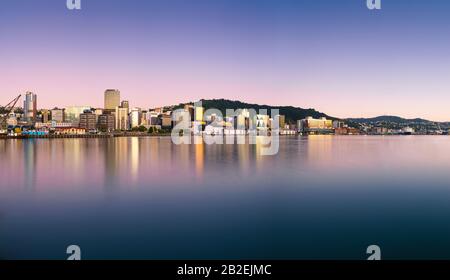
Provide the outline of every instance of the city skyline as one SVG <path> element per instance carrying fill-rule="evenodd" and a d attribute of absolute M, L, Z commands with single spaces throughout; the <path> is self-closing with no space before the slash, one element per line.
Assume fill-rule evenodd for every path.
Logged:
<path fill-rule="evenodd" d="M 49 107 L 45 107 L 39 106 L 38 102 L 36 107 L 37 111 L 45 110 L 50 111 L 55 109 L 57 110 L 71 108 L 86 108 L 82 110 L 92 109 L 111 110 L 116 110 L 111 108 L 107 108 L 106 104 L 105 93 L 111 91 L 119 91 L 120 104 L 116 107 L 121 108 L 125 102 L 127 107 L 131 112 L 131 109 L 153 110 L 157 109 L 166 108 L 187 104 L 194 104 L 195 102 L 199 102 L 203 100 L 207 100 L 209 99 L 202 98 L 198 100 L 189 100 L 175 104 L 164 104 L 160 106 L 149 107 L 141 106 L 134 104 L 132 100 L 127 100 L 127 98 L 122 99 L 120 96 L 120 89 L 106 89 L 103 93 L 103 103 L 99 106 L 94 106 L 88 103 L 74 105 L 63 106 L 57 105 L 52 105 Z M 288 104 L 281 105 L 277 105 L 266 103 L 250 103 L 245 100 L 239 99 L 234 100 L 223 98 L 212 98 L 218 100 L 222 99 L 234 102 L 241 102 L 245 104 L 252 105 L 275 107 L 289 107 L 289 106 L 300 109 L 312 109 L 320 113 L 323 113 L 334 118 L 345 120 L 360 119 L 370 119 L 380 117 L 396 117 L 403 118 L 407 120 L 421 119 L 433 122 L 450 123 L 450 120 L 437 120 L 423 118 L 420 116 L 409 118 L 399 115 L 392 114 L 388 114 L 372 116 L 363 116 L 355 118 L 343 118 L 331 115 L 326 112 L 318 110 L 314 108 L 299 107 Z M 39 95 L 34 92 L 28 91 L 21 95 L 25 103 L 26 95 L 28 94 Z M 18 108 L 25 109 L 19 104 L 13 108 L 15 111 Z"/>
<path fill-rule="evenodd" d="M 384 3 L 382 11 L 371 11 L 366 8 L 365 1 L 266 1 L 255 3 L 248 1 L 197 1 L 191 4 L 180 1 L 128 1 L 126 5 L 119 1 L 84 1 L 82 11 L 68 11 L 64 1 L 50 0 L 39 1 L 20 0 L 3 2 L 0 14 L 1 61 L 0 106 L 4 104 L 20 93 L 31 91 L 39 95 L 38 108 L 64 107 L 88 104 L 95 107 L 102 107 L 104 89 L 117 88 L 133 107 L 152 108 L 204 99 L 222 98 L 259 104 L 284 105 L 314 109 L 339 118 L 368 117 L 383 115 L 396 115 L 408 118 L 418 117 L 435 121 L 449 121 L 447 105 L 450 101 L 450 85 L 446 82 L 450 63 L 447 51 L 450 46 L 450 40 L 444 35 L 450 24 L 446 11 L 450 4 L 442 1 L 391 1 Z"/>

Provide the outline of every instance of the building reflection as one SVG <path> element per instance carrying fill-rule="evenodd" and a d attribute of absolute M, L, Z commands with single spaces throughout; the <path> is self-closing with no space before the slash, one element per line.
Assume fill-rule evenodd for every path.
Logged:
<path fill-rule="evenodd" d="M 104 182 L 103 184 L 105 191 L 111 191 L 117 188 L 118 184 L 116 177 L 117 176 L 116 171 L 116 160 L 117 162 L 116 153 L 116 146 L 117 142 L 116 139 L 108 139 L 101 143 L 104 145 L 103 153 L 104 157 Z"/>
<path fill-rule="evenodd" d="M 20 144 L 17 145 L 23 145 L 24 168 L 24 184 L 23 186 L 26 191 L 36 191 L 36 169 L 37 165 L 36 154 L 37 152 L 35 140 L 31 139 L 20 141 Z"/>
<path fill-rule="evenodd" d="M 205 153 L 205 149 L 204 142 L 199 139 L 194 139 L 193 146 L 194 144 L 195 150 L 195 166 L 196 178 L 198 179 L 202 179 L 204 175 L 204 169 Z M 200 136 L 193 136 L 196 137 L 202 137 Z"/>
<path fill-rule="evenodd" d="M 133 184 L 136 184 L 138 180 L 139 170 L 139 164 L 140 144 L 140 138 L 134 137 L 133 137 L 129 139 L 130 141 L 130 159 L 129 157 L 130 163 L 130 174 L 131 180 Z"/>
<path fill-rule="evenodd" d="M 307 139 L 307 161 L 306 163 L 310 166 L 317 168 L 329 167 L 329 165 L 333 163 L 333 146 L 334 140 L 333 136 L 329 135 L 310 135 Z"/>

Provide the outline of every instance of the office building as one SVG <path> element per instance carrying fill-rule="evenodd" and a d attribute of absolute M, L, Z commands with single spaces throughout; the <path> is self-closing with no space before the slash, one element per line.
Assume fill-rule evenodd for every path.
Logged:
<path fill-rule="evenodd" d="M 27 92 L 25 96 L 24 105 L 24 116 L 23 116 L 25 121 L 33 123 L 36 122 L 37 110 L 37 95 L 31 92 Z"/>
<path fill-rule="evenodd" d="M 120 91 L 116 89 L 107 89 L 104 94 L 104 109 L 109 110 L 115 110 L 117 106 L 118 108 L 120 105 Z"/>
<path fill-rule="evenodd" d="M 297 126 L 299 130 L 299 132 L 303 133 L 312 134 L 322 134 L 334 133 L 333 125 L 333 121 L 332 120 L 328 120 L 324 117 L 323 117 L 319 119 L 315 119 L 311 117 L 307 117 L 306 119 L 300 120 L 299 119 L 298 124 Z"/>
<path fill-rule="evenodd" d="M 116 130 L 128 130 L 130 129 L 129 116 L 129 110 L 128 108 L 116 107 L 115 118 L 115 122 Z"/>
<path fill-rule="evenodd" d="M 160 114 L 156 113 L 158 112 L 151 112 L 149 113 L 150 115 L 149 124 L 153 126 L 160 125 L 161 125 L 161 119 L 159 117 Z"/>
<path fill-rule="evenodd" d="M 113 131 L 115 128 L 115 116 L 111 114 L 103 114 L 99 116 L 98 117 L 98 129 L 102 131 L 109 132 Z"/>
<path fill-rule="evenodd" d="M 170 115 L 164 114 L 163 116 L 162 114 L 161 121 L 161 126 L 164 128 L 171 128 L 172 126 L 172 119 Z"/>
<path fill-rule="evenodd" d="M 96 131 L 97 125 L 97 116 L 93 113 L 90 111 L 85 111 L 84 113 L 80 114 L 79 119 L 79 127 L 82 128 L 83 128 L 88 132 Z"/>
<path fill-rule="evenodd" d="M 131 128 L 138 127 L 139 127 L 141 123 L 141 119 L 142 111 L 140 108 L 134 108 L 131 110 L 130 117 Z"/>

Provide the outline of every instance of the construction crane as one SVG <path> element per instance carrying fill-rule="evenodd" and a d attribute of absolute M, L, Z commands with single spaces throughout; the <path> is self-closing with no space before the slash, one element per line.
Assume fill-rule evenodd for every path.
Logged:
<path fill-rule="evenodd" d="M 13 110 L 15 106 L 21 97 L 21 95 L 18 96 L 7 104 L 8 105 L 3 106 L 4 112 L 5 112 L 4 116 L 0 116 L 0 130 L 5 130 L 7 127 L 7 120 L 9 116 L 9 115 Z"/>

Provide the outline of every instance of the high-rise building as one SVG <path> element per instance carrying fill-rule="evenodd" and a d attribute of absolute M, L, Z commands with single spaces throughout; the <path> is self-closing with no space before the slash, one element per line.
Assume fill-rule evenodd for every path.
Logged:
<path fill-rule="evenodd" d="M 131 125 L 132 128 L 140 126 L 141 122 L 141 116 L 142 112 L 140 108 L 133 108 L 131 111 L 130 115 L 130 119 Z"/>
<path fill-rule="evenodd" d="M 129 130 L 130 127 L 129 122 L 129 110 L 128 108 L 116 107 L 115 118 L 115 125 L 117 130 Z"/>
<path fill-rule="evenodd" d="M 103 131 L 107 131 L 109 132 L 114 130 L 115 128 L 115 116 L 111 114 L 103 114 L 99 116 L 98 117 L 98 128 Z"/>
<path fill-rule="evenodd" d="M 80 128 L 84 128 L 87 132 L 91 131 L 95 131 L 97 127 L 97 116 L 93 113 L 90 111 L 86 111 L 79 115 L 79 126 Z"/>
<path fill-rule="evenodd" d="M 141 113 L 141 118 L 140 123 L 145 126 L 149 124 L 150 117 L 150 113 L 148 111 L 144 110 Z"/>
<path fill-rule="evenodd" d="M 104 109 L 109 110 L 114 110 L 117 108 L 116 107 L 120 106 L 120 91 L 116 89 L 107 89 L 104 94 Z"/>
<path fill-rule="evenodd" d="M 65 121 L 65 109 L 64 109 L 55 108 L 51 110 L 51 120 L 57 123 L 64 123 Z"/>
<path fill-rule="evenodd" d="M 36 122 L 37 110 L 37 95 L 31 92 L 27 92 L 25 96 L 24 105 L 24 117 L 25 121 L 30 122 Z"/>

